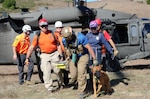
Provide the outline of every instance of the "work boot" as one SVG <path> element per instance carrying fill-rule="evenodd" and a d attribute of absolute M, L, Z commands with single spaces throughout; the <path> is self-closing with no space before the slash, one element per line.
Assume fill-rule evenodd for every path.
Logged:
<path fill-rule="evenodd" d="M 26 80 L 25 83 L 27 85 L 31 85 L 36 84 L 30 81 Z"/>
<path fill-rule="evenodd" d="M 79 94 L 79 99 L 84 99 L 90 95 L 87 91 L 85 91 Z"/>
<path fill-rule="evenodd" d="M 58 89 L 56 88 L 51 87 L 49 88 L 48 89 L 48 93 L 51 94 L 52 94 L 58 91 Z"/>
<path fill-rule="evenodd" d="M 24 82 L 19 82 L 20 85 L 24 85 Z"/>
<path fill-rule="evenodd" d="M 48 89 L 48 93 L 51 94 L 53 93 L 53 90 L 52 89 Z"/>

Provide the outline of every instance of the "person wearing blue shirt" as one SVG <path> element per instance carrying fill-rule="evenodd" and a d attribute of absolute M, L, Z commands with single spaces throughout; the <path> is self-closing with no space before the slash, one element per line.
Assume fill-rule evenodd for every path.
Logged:
<path fill-rule="evenodd" d="M 96 21 L 91 21 L 90 23 L 90 27 L 89 25 L 91 32 L 87 33 L 86 36 L 88 39 L 88 41 L 94 51 L 95 54 L 98 61 L 98 64 L 101 64 L 101 51 L 102 45 L 103 43 L 109 53 L 113 56 L 113 49 L 112 48 L 105 38 L 103 34 L 104 33 L 99 33 L 97 30 L 98 25 Z M 92 65 L 91 56 L 90 57 L 89 66 L 91 66 Z"/>
<path fill-rule="evenodd" d="M 91 21 L 89 26 L 91 31 L 92 32 L 87 33 L 86 36 L 88 39 L 88 41 L 92 48 L 96 56 L 96 58 L 98 61 L 98 65 L 101 65 L 102 63 L 101 54 L 102 56 L 101 48 L 102 50 L 102 46 L 103 44 L 112 56 L 113 59 L 113 52 L 112 48 L 109 43 L 108 43 L 103 35 L 103 33 L 98 32 L 97 29 L 98 25 L 96 21 Z M 92 79 L 92 73 L 90 67 L 91 66 L 95 66 L 97 65 L 93 65 L 93 63 L 90 53 L 89 55 L 89 61 L 87 70 L 88 74 L 89 72 L 90 78 L 91 79 L 87 80 L 88 85 L 87 83 L 88 88 L 87 86 L 88 89 L 87 90 L 91 91 L 93 89 L 92 82 L 93 77 Z"/>
<path fill-rule="evenodd" d="M 65 50 L 66 56 L 69 62 L 69 69 L 71 77 L 72 82 L 78 81 L 78 88 L 79 94 L 79 98 L 82 99 L 88 95 L 86 91 L 87 80 L 86 79 L 88 59 L 89 60 L 88 54 L 89 52 L 93 60 L 93 63 L 96 64 L 98 63 L 95 56 L 94 52 L 91 47 L 86 36 L 81 33 L 74 33 L 71 27 L 64 27 L 62 30 L 62 34 L 63 38 L 62 41 L 65 48 Z"/>

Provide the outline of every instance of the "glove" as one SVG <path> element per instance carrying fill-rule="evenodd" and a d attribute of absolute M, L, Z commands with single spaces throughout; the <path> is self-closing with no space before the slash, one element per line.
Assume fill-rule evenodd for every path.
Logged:
<path fill-rule="evenodd" d="M 69 49 L 65 49 L 65 54 L 70 57 L 71 55 L 71 51 Z"/>
<path fill-rule="evenodd" d="M 93 59 L 93 66 L 97 66 L 98 64 L 98 63 L 97 59 Z"/>
<path fill-rule="evenodd" d="M 118 52 L 118 50 L 114 50 L 114 57 L 117 56 Z"/>
<path fill-rule="evenodd" d="M 111 58 L 113 61 L 115 57 L 114 54 L 115 53 L 111 54 Z"/>
<path fill-rule="evenodd" d="M 28 57 L 25 61 L 25 66 L 26 64 L 27 68 L 30 63 Z"/>

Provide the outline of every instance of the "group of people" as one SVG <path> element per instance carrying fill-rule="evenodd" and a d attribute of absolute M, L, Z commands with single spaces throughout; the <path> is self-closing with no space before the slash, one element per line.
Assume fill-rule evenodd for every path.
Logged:
<path fill-rule="evenodd" d="M 20 85 L 27 84 L 31 84 L 31 78 L 33 71 L 33 62 L 31 58 L 31 54 L 36 50 L 38 45 L 40 52 L 39 58 L 40 56 L 40 68 L 43 73 L 42 76 L 43 76 L 43 80 L 45 87 L 49 92 L 53 92 L 53 82 L 51 77 L 52 69 L 55 74 L 57 74 L 60 79 L 60 83 L 62 86 L 65 82 L 62 77 L 62 70 L 58 69 L 56 65 L 59 61 L 65 60 L 68 62 L 70 77 L 71 75 L 71 82 L 76 83 L 78 84 L 79 98 L 82 99 L 86 96 L 87 92 L 86 90 L 87 84 L 87 71 L 89 67 L 87 66 L 95 66 L 103 63 L 104 68 L 103 70 L 105 71 L 106 66 L 103 61 L 105 61 L 106 55 L 106 49 L 110 54 L 111 58 L 114 58 L 118 53 L 118 51 L 113 42 L 110 35 L 106 31 L 101 29 L 102 20 L 98 19 L 91 21 L 89 25 L 90 31 L 90 32 L 86 34 L 82 34 L 81 32 L 76 32 L 70 27 L 63 27 L 62 22 L 58 20 L 55 24 L 56 29 L 54 33 L 50 30 L 48 28 L 48 24 L 47 20 L 43 18 L 39 20 L 40 35 L 35 35 L 31 44 L 30 46 L 30 42 L 29 35 L 32 30 L 30 26 L 25 24 L 22 28 L 23 33 L 17 36 L 16 37 L 12 46 L 13 46 L 13 54 L 14 52 L 13 59 L 18 61 L 17 62 L 19 74 L 19 83 Z M 28 66 L 27 76 L 24 82 L 24 65 Z M 64 72 L 64 76 L 67 73 L 69 72 Z M 69 81 L 66 82 L 67 84 Z"/>

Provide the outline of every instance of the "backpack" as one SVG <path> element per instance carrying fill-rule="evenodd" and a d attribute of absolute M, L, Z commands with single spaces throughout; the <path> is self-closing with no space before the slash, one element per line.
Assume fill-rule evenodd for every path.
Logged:
<path fill-rule="evenodd" d="M 36 32 L 36 35 L 38 36 L 37 40 L 37 44 L 39 41 L 39 39 L 41 32 L 40 30 Z M 52 34 L 54 38 L 55 42 L 57 42 L 56 38 L 53 32 L 51 31 Z"/>

